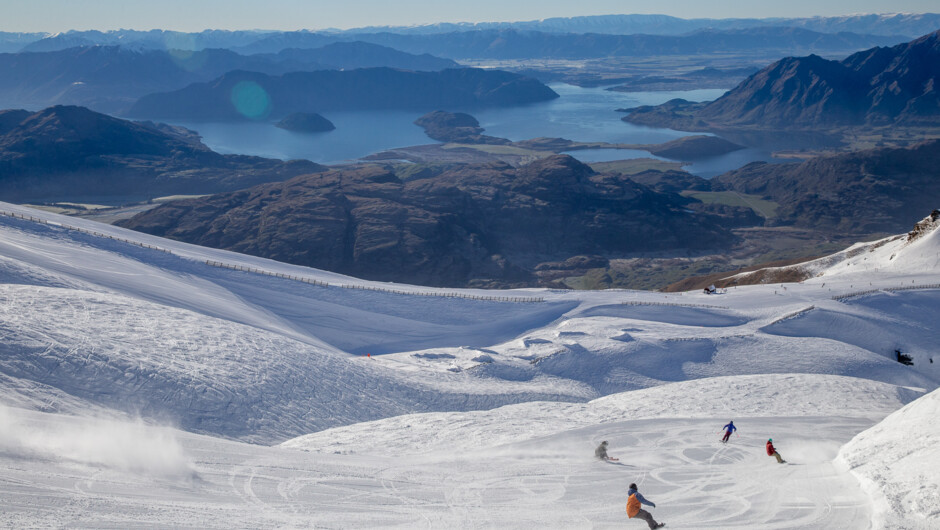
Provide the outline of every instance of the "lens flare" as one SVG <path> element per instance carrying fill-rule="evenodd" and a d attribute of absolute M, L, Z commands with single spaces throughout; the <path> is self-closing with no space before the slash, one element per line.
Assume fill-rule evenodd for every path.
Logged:
<path fill-rule="evenodd" d="M 232 87 L 230 99 L 237 112 L 250 119 L 264 119 L 270 114 L 271 108 L 271 100 L 265 89 L 258 84 L 252 81 L 240 81 Z"/>
<path fill-rule="evenodd" d="M 207 54 L 204 52 L 197 52 L 198 48 L 198 44 L 194 36 L 189 34 L 174 32 L 166 32 L 163 38 L 165 48 L 173 62 L 180 68 L 187 71 L 197 71 L 205 65 Z"/>

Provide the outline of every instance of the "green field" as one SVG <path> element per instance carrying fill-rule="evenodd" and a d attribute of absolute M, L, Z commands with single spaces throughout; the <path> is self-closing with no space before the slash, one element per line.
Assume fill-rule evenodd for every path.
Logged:
<path fill-rule="evenodd" d="M 510 145 L 469 144 L 448 143 L 441 147 L 445 149 L 468 148 L 495 155 L 507 155 L 530 156 L 540 158 L 553 155 L 554 153 L 550 151 L 540 151 L 518 147 Z"/>
<path fill-rule="evenodd" d="M 731 206 L 742 206 L 750 208 L 766 219 L 771 219 L 775 217 L 778 204 L 772 201 L 766 200 L 760 196 L 754 195 L 743 194 L 731 191 L 719 192 L 710 192 L 684 191 L 681 195 L 696 199 L 707 204 L 723 204 Z"/>

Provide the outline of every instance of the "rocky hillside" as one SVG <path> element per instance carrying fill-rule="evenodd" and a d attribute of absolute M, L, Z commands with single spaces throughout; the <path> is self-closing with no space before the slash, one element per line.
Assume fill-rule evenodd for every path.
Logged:
<path fill-rule="evenodd" d="M 188 131 L 157 124 L 130 122 L 94 112 L 82 107 L 56 106 L 34 113 L 22 110 L 0 111 L 0 192 L 7 201 L 75 200 L 80 197 L 84 198 L 140 200 L 164 195 L 217 193 L 322 170 L 322 166 L 306 161 L 287 162 L 247 156 L 221 155 L 210 150 Z"/>
<path fill-rule="evenodd" d="M 842 61 L 827 60 L 815 55 L 785 58 L 761 70 L 715 101 L 707 103 L 693 103 L 677 100 L 655 107 L 641 107 L 634 109 L 622 119 L 632 123 L 673 127 L 686 130 L 703 130 L 713 128 L 809 129 L 817 127 L 903 125 L 940 125 L 940 30 L 908 43 L 888 48 L 875 48 L 854 54 Z"/>
<path fill-rule="evenodd" d="M 858 235 L 898 232 L 907 229 L 925 211 L 932 211 L 940 201 L 940 180 L 937 176 L 940 165 L 940 140 L 930 140 L 909 148 L 882 148 L 814 158 L 802 163 L 773 164 L 754 163 L 711 179 L 713 189 L 722 188 L 742 193 L 763 196 L 779 204 L 774 223 Z"/>
<path fill-rule="evenodd" d="M 295 72 L 277 76 L 241 71 L 231 72 L 209 83 L 194 84 L 180 90 L 144 96 L 130 109 L 129 116 L 151 118 L 183 118 L 193 120 L 227 120 L 251 118 L 279 117 L 295 112 L 342 110 L 421 109 L 509 106 L 558 98 L 558 94 L 537 80 L 509 72 L 468 68 L 444 70 L 440 72 L 420 72 L 383 68 L 369 68 L 347 71 Z"/>
<path fill-rule="evenodd" d="M 675 194 L 659 193 L 625 178 L 598 174 L 569 156 L 555 155 L 517 169 L 502 163 L 457 166 L 403 180 L 387 167 L 369 166 L 339 169 L 231 193 L 168 203 L 126 221 L 121 226 L 206 246 L 217 247 L 371 279 L 441 286 L 537 284 L 531 273 L 541 262 L 561 261 L 577 255 L 623 255 L 634 252 L 683 249 L 724 248 L 736 239 L 713 215 L 692 213 L 683 206 L 689 201 Z"/>

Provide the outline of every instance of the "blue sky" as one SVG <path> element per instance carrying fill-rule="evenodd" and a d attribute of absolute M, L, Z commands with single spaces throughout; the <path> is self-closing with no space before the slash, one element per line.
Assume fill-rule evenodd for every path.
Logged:
<path fill-rule="evenodd" d="M 69 29 L 170 29 L 184 31 L 199 31 L 205 29 L 270 29 L 283 30 L 361 27 L 371 25 L 407 25 L 439 22 L 532 20 L 538 18 L 627 13 L 665 14 L 684 18 L 779 17 L 825 16 L 856 13 L 939 12 L 940 4 L 937 0 L 776 0 L 718 1 L 686 0 L 653 2 L 646 0 L 279 0 L 0 0 L 0 31 L 63 31 Z"/>

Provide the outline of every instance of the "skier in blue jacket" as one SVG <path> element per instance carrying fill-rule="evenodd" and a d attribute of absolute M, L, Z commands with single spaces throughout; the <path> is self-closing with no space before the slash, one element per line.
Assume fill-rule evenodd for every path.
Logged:
<path fill-rule="evenodd" d="M 722 428 L 725 430 L 724 438 L 723 436 L 722 443 L 727 442 L 731 435 L 733 431 L 737 430 L 732 421 L 728 421 L 730 422 Z"/>

